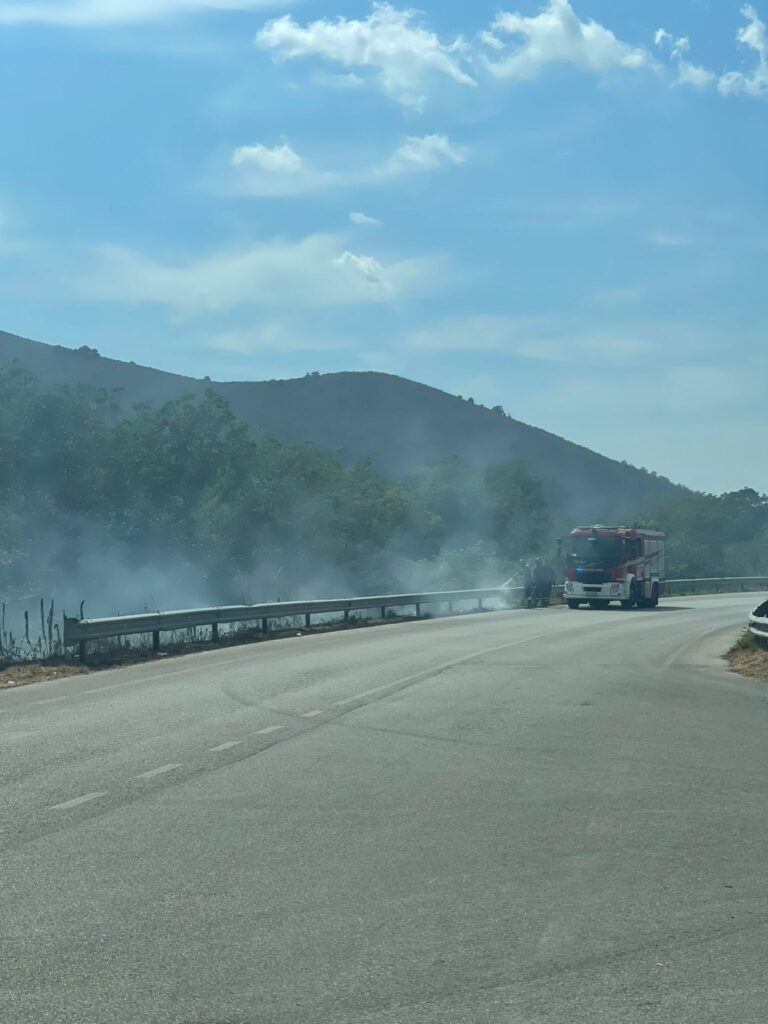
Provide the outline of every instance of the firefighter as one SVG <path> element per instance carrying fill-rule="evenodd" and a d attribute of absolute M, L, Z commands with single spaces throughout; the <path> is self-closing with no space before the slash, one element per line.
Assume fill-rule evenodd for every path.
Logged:
<path fill-rule="evenodd" d="M 550 603 L 551 595 L 555 582 L 555 577 L 553 569 L 540 557 L 537 557 L 534 564 L 532 594 L 534 607 L 537 603 L 544 607 L 548 607 Z"/>
<path fill-rule="evenodd" d="M 523 589 L 523 594 L 522 607 L 527 608 L 531 606 L 533 591 L 533 579 L 531 567 L 524 559 L 521 559 L 519 565 L 519 575 Z"/>

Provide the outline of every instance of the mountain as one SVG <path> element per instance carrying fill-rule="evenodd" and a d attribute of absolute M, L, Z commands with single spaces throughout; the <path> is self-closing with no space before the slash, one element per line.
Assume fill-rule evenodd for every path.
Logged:
<path fill-rule="evenodd" d="M 683 492 L 683 488 L 650 473 L 610 459 L 547 432 L 429 386 L 389 374 L 374 372 L 347 372 L 307 376 L 299 379 L 249 382 L 212 382 L 178 375 L 102 357 L 94 349 L 51 346 L 0 331 L 0 365 L 15 362 L 31 371 L 45 384 L 83 384 L 119 391 L 118 400 L 127 410 L 136 401 L 161 402 L 187 393 L 200 394 L 210 387 L 228 400 L 235 414 L 255 432 L 266 433 L 286 441 L 310 442 L 323 449 L 342 452 L 349 461 L 368 457 L 384 473 L 400 477 L 427 464 L 454 456 L 480 467 L 513 458 L 525 460 L 536 474 L 550 483 L 555 503 L 565 514 L 588 521 L 624 521 Z"/>

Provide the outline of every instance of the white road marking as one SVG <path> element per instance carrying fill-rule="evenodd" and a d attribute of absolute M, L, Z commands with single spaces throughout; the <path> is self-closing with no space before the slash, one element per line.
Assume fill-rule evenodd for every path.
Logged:
<path fill-rule="evenodd" d="M 273 725 L 258 731 L 255 735 L 265 735 L 273 733 L 277 731 L 283 730 L 286 726 L 277 725 Z"/>
<path fill-rule="evenodd" d="M 302 717 L 307 718 L 315 718 L 323 714 L 323 710 L 314 710 L 303 715 Z"/>
<path fill-rule="evenodd" d="M 78 691 L 81 696 L 82 695 L 105 692 L 130 685 L 134 685 L 135 681 L 132 681 L 101 686 L 85 690 Z"/>
<path fill-rule="evenodd" d="M 241 745 L 242 741 L 231 741 L 220 744 L 218 747 L 210 748 L 210 752 L 220 752 L 235 748 L 240 745 Z"/>
<path fill-rule="evenodd" d="M 183 766 L 181 764 L 171 763 L 144 773 L 142 773 L 136 776 L 137 779 L 149 779 L 175 770 Z"/>
<path fill-rule="evenodd" d="M 49 704 L 62 701 L 68 699 L 72 695 L 67 693 L 67 695 L 54 698 L 47 699 L 31 702 L 35 705 L 42 705 Z"/>
<path fill-rule="evenodd" d="M 448 662 L 437 665 L 414 674 L 376 687 L 359 693 L 343 700 L 336 702 L 336 706 L 344 706 L 354 703 L 372 695 L 397 687 L 401 687 L 437 676 L 445 671 L 488 655 L 557 635 L 570 632 L 577 627 L 568 627 L 561 630 L 553 630 L 546 633 L 519 639 L 466 655 Z M 617 617 L 615 621 L 627 621 Z"/>
<path fill-rule="evenodd" d="M 79 806 L 86 803 L 101 798 L 107 794 L 103 792 L 95 792 L 93 793 L 87 794 L 63 803 L 56 805 L 54 805 L 49 809 L 54 810 L 65 810 Z"/>
<path fill-rule="evenodd" d="M 337 706 L 345 706 L 364 699 L 369 696 L 391 688 L 394 686 L 398 686 L 411 681 L 415 681 L 420 675 L 431 674 L 433 670 L 425 670 L 425 673 L 419 673 L 413 677 L 409 677 L 403 680 L 399 680 L 384 684 L 380 686 L 360 693 L 344 700 L 336 702 Z M 438 666 L 435 672 L 446 669 L 444 667 Z"/>

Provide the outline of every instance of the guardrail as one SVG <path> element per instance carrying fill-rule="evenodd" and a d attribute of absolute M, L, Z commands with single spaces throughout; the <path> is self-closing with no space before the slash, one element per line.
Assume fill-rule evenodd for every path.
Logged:
<path fill-rule="evenodd" d="M 755 577 L 734 577 L 666 580 L 666 588 L 668 595 L 671 588 L 690 588 L 694 591 L 706 589 L 710 592 L 714 591 L 716 593 L 726 589 L 729 585 L 733 585 L 743 592 L 754 590 L 768 590 L 768 576 L 759 576 Z"/>
<path fill-rule="evenodd" d="M 768 646 L 768 602 L 767 602 L 755 609 L 749 619 L 749 631 L 756 636 L 763 646 Z"/>
<path fill-rule="evenodd" d="M 94 619 L 64 618 L 63 643 L 65 647 L 78 646 L 81 659 L 86 660 L 88 642 L 119 637 L 151 634 L 155 652 L 160 648 L 160 633 L 210 626 L 214 642 L 219 639 L 219 625 L 261 623 L 261 632 L 268 633 L 270 621 L 304 616 L 306 628 L 310 628 L 312 615 L 341 613 L 347 622 L 352 611 L 380 609 L 382 618 L 386 618 L 387 609 L 413 607 L 418 618 L 423 605 L 446 604 L 451 615 L 455 603 L 477 602 L 478 610 L 483 610 L 483 600 L 502 600 L 523 592 L 523 587 L 503 587 L 400 595 L 383 595 L 366 597 L 221 607 L 141 614 Z M 768 588 L 768 577 L 732 577 L 667 581 L 667 592 L 673 587 L 706 588 L 717 591 L 729 584 L 738 584 L 742 590 Z M 562 587 L 556 587 L 555 592 L 562 592 Z"/>
<path fill-rule="evenodd" d="M 484 600 L 503 599 L 523 588 L 497 588 L 398 595 L 384 595 L 367 597 L 222 607 L 141 614 L 94 619 L 64 618 L 64 646 L 78 646 L 81 659 L 87 658 L 87 645 L 89 641 L 136 635 L 152 634 L 154 651 L 160 649 L 160 632 L 171 632 L 198 627 L 211 627 L 213 641 L 219 640 L 219 625 L 260 622 L 262 631 L 267 634 L 270 620 L 304 617 L 306 627 L 310 628 L 312 615 L 342 613 L 346 622 L 352 612 L 379 608 L 383 619 L 390 608 L 414 607 L 418 618 L 423 605 L 446 604 L 450 615 L 456 603 L 473 602 L 482 611 Z"/>

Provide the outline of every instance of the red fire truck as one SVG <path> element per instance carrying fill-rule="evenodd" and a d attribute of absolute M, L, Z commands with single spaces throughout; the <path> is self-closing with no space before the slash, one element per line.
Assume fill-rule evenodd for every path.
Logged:
<path fill-rule="evenodd" d="M 565 542 L 567 546 L 564 595 L 569 608 L 574 609 L 587 602 L 592 608 L 604 608 L 614 601 L 620 602 L 622 608 L 655 608 L 665 590 L 665 534 L 650 530 L 624 527 L 597 526 L 574 529 Z"/>

